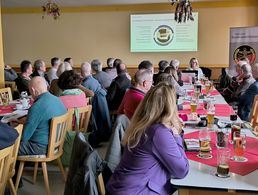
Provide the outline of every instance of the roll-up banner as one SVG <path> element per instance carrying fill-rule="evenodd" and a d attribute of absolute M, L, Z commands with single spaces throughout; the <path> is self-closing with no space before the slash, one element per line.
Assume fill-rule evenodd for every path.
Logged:
<path fill-rule="evenodd" d="M 251 65 L 252 65 L 257 62 L 258 42 L 258 27 L 238 27 L 234 28 L 230 28 L 230 42 L 229 63 L 229 69 L 233 72 L 238 61 L 244 58 L 248 58 Z"/>

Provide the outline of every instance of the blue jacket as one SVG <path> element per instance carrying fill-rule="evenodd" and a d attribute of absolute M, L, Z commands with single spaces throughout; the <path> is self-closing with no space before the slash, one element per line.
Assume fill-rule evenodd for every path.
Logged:
<path fill-rule="evenodd" d="M 19 134 L 18 133 L 15 129 L 4 123 L 0 122 L 0 150 L 8 147 L 14 144 L 15 141 Z"/>
<path fill-rule="evenodd" d="M 254 98 L 258 93 L 258 80 L 250 86 L 243 95 L 240 96 L 238 102 L 238 114 L 241 119 L 247 121 L 249 121 L 251 109 L 252 109 Z"/>
<path fill-rule="evenodd" d="M 30 141 L 41 145 L 47 146 L 48 144 L 49 137 L 50 123 L 52 118 L 58 116 L 65 114 L 67 111 L 64 105 L 59 98 L 53 95 L 48 92 L 41 94 L 29 110 L 26 122 L 24 126 L 22 138 L 22 142 Z"/>

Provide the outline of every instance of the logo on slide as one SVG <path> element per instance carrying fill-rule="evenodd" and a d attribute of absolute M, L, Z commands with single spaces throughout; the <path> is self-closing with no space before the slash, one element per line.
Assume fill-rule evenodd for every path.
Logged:
<path fill-rule="evenodd" d="M 246 45 L 242 45 L 235 49 L 233 56 L 234 60 L 236 63 L 240 60 L 244 58 L 248 58 L 249 61 L 251 65 L 255 62 L 256 58 L 256 53 L 254 49 L 250 46 Z"/>
<path fill-rule="evenodd" d="M 174 32 L 170 26 L 164 25 L 159 26 L 154 32 L 154 34 L 153 38 L 156 43 L 161 46 L 165 46 L 169 44 L 173 40 L 174 34 Z"/>

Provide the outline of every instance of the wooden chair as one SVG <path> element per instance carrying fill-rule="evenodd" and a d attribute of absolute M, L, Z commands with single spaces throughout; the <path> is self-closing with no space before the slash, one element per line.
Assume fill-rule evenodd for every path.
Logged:
<path fill-rule="evenodd" d="M 250 116 L 250 122 L 254 130 L 254 133 L 255 131 L 258 135 L 258 95 L 256 95 L 253 102 L 252 110 Z"/>
<path fill-rule="evenodd" d="M 16 90 L 17 92 L 17 87 L 15 81 L 5 81 L 5 86 L 6 88 L 10 87 L 11 89 L 12 95 Z"/>
<path fill-rule="evenodd" d="M 69 121 L 68 130 L 78 130 L 84 133 L 87 132 L 88 128 L 88 126 L 92 110 L 92 106 L 90 105 L 86 105 L 88 106 L 76 108 L 72 108 L 68 109 L 69 117 Z M 78 126 L 76 123 L 75 110 L 76 109 L 78 110 L 79 118 L 79 122 Z"/>
<path fill-rule="evenodd" d="M 63 146 L 65 135 L 67 130 L 69 117 L 69 113 L 65 114 L 57 117 L 55 117 L 52 119 L 50 127 L 49 142 L 47 151 L 47 155 L 34 155 L 22 156 L 18 156 L 17 160 L 21 161 L 20 162 L 19 170 L 18 171 L 17 178 L 15 186 L 16 190 L 18 189 L 18 185 L 23 171 L 24 163 L 27 162 L 35 162 L 34 171 L 34 175 L 33 180 L 35 183 L 36 179 L 37 171 L 38 167 L 38 163 L 41 163 L 42 167 L 44 180 L 45 184 L 46 192 L 47 195 L 50 195 L 50 191 L 48 177 L 47 168 L 46 163 L 55 160 L 57 160 L 58 165 L 60 169 L 64 179 L 65 182 L 66 180 L 66 175 L 60 159 L 63 153 Z"/>
<path fill-rule="evenodd" d="M 12 88 L 9 87 L 5 88 L 1 88 L 0 91 L 0 103 L 2 104 L 3 103 L 2 100 L 3 97 L 7 97 L 8 101 L 12 101 L 13 99 L 11 89 Z"/>
<path fill-rule="evenodd" d="M 102 173 L 100 173 L 97 177 L 96 183 L 97 185 L 98 190 L 100 195 L 105 195 L 106 193 L 105 186 Z"/>
<path fill-rule="evenodd" d="M 19 134 L 18 138 L 17 138 L 13 148 L 13 151 L 11 157 L 11 162 L 9 172 L 9 178 L 7 184 L 9 185 L 12 195 L 16 195 L 17 193 L 15 189 L 15 187 L 13 183 L 12 177 L 14 176 L 15 172 L 15 166 L 16 162 L 19 149 L 20 142 L 23 128 L 23 125 L 19 124 L 21 125 L 19 125 L 15 128 Z"/>
<path fill-rule="evenodd" d="M 8 168 L 10 165 L 11 161 L 11 157 L 13 150 L 13 145 L 7 148 L 0 150 L 0 195 L 3 195 L 5 190 L 6 184 L 9 176 L 8 174 L 9 170 Z"/>

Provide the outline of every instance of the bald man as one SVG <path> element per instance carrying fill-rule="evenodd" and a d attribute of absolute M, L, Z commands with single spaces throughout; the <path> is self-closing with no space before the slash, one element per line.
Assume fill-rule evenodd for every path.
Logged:
<path fill-rule="evenodd" d="M 89 137 L 89 141 L 91 145 L 96 145 L 100 142 L 103 141 L 108 140 L 109 137 L 111 133 L 111 122 L 106 97 L 106 91 L 102 88 L 100 83 L 91 75 L 91 66 L 92 65 L 87 62 L 83 62 L 81 66 L 81 74 L 83 78 L 82 85 L 87 88 L 91 90 L 95 93 L 94 97 L 92 98 L 93 114 L 95 118 L 97 129 L 97 131 L 92 133 Z"/>
<path fill-rule="evenodd" d="M 65 114 L 67 111 L 65 107 L 59 98 L 49 93 L 47 89 L 47 85 L 44 78 L 39 76 L 35 76 L 37 77 L 33 77 L 29 83 L 29 90 L 34 100 L 34 104 L 32 106 L 29 110 L 23 131 L 22 138 L 20 145 L 19 151 L 19 155 L 31 155 L 46 154 L 48 145 L 50 124 L 52 118 L 58 116 Z"/>

